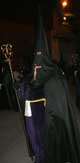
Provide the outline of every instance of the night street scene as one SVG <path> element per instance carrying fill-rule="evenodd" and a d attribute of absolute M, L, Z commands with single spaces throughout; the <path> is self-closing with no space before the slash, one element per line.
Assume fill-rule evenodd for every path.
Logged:
<path fill-rule="evenodd" d="M 0 163 L 80 163 L 80 0 L 25 0 L 21 1 L 17 0 L 5 0 L 1 1 L 0 18 Z"/>

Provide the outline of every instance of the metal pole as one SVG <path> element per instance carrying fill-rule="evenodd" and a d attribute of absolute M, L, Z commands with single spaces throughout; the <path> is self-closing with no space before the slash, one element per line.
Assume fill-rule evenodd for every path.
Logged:
<path fill-rule="evenodd" d="M 12 69 L 11 62 L 10 58 L 12 53 L 11 51 L 12 49 L 12 45 L 10 44 L 3 44 L 1 47 L 2 52 L 5 57 L 5 61 L 8 65 L 10 72 L 11 82 L 14 93 L 16 100 L 16 102 L 18 107 L 21 123 L 22 121 L 22 127 L 24 131 L 25 138 L 28 149 L 29 156 L 30 156 L 33 161 L 33 154 L 31 146 L 28 135 L 26 129 L 24 118 L 24 116 L 22 112 L 20 103 L 19 98 L 17 94 L 17 90 L 16 90 L 15 86 L 14 82 L 15 83 Z"/>

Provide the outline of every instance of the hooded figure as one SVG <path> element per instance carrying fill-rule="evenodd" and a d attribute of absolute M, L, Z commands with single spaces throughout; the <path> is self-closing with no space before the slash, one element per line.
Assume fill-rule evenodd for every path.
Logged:
<path fill-rule="evenodd" d="M 57 64 L 53 63 L 50 57 L 47 42 L 47 40 L 43 26 L 42 20 L 40 12 L 40 7 L 39 10 L 39 28 L 37 42 L 36 46 L 35 55 L 33 66 L 33 75 L 32 86 L 34 90 L 35 91 L 39 89 L 43 89 L 43 93 L 45 98 L 46 98 L 45 120 L 45 124 L 43 137 L 44 149 L 45 159 L 45 163 L 79 163 L 80 161 L 80 135 L 78 126 L 77 121 L 77 111 L 75 106 L 74 108 L 74 105 L 69 93 L 69 90 L 66 78 L 64 73 Z"/>
<path fill-rule="evenodd" d="M 28 78 L 25 78 L 23 82 L 22 81 L 19 91 L 18 89 L 18 94 L 21 99 L 24 99 L 25 103 L 25 109 L 24 114 L 25 120 L 26 134 L 28 135 L 28 139 L 30 143 L 29 150 L 30 151 L 29 155 L 32 154 L 33 160 L 36 163 L 44 163 L 44 156 L 43 139 L 44 123 L 45 117 L 45 113 L 46 99 L 44 97 L 43 88 L 41 84 L 41 87 L 35 87 L 34 84 L 35 79 L 36 81 L 37 70 L 42 68 L 43 67 L 38 64 L 37 66 L 33 61 L 32 69 L 34 70 L 29 74 Z M 37 39 L 34 55 L 34 59 L 37 52 L 38 54 L 42 53 L 42 48 L 44 51 L 44 38 L 42 42 L 42 35 L 43 35 L 41 31 L 42 31 L 42 26 L 40 18 L 40 14 L 39 12 L 38 19 L 38 24 Z M 37 67 L 38 66 L 40 67 Z"/>

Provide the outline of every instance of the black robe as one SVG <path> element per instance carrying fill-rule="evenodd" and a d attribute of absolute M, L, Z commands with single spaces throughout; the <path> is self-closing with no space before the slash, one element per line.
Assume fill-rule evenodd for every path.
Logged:
<path fill-rule="evenodd" d="M 44 85 L 44 96 L 46 97 L 47 101 L 45 113 L 45 124 L 43 140 L 44 144 L 45 154 L 45 163 L 68 163 L 66 162 L 73 163 L 79 163 L 80 161 L 80 135 L 77 120 L 77 111 L 70 96 L 69 90 L 66 78 L 64 72 L 55 64 L 46 64 L 46 62 L 45 61 L 43 67 L 37 74 L 37 78 L 33 83 L 35 84 L 33 84 L 35 88 Z"/>
<path fill-rule="evenodd" d="M 65 76 L 62 74 L 57 74 L 57 75 L 48 80 L 45 84 L 44 90 L 46 98 L 47 98 L 46 115 L 47 126 L 46 127 L 46 134 L 45 139 L 46 137 L 46 141 L 45 145 L 46 145 L 47 161 L 45 162 L 52 163 L 52 162 L 59 163 L 66 163 L 64 162 L 79 163 L 80 161 L 80 145 L 79 147 L 80 140 L 78 127 L 77 120 L 77 113 L 76 106 L 74 109 L 74 105 L 71 98 L 70 97 L 69 90 L 66 81 Z"/>
<path fill-rule="evenodd" d="M 80 163 L 80 126 L 78 122 L 77 124 L 77 118 L 80 118 L 79 114 L 77 114 L 77 110 L 73 103 L 70 96 L 67 81 L 65 75 L 61 68 L 56 64 L 52 62 L 49 51 L 48 47 L 46 34 L 44 29 L 40 9 L 39 7 L 38 30 L 36 44 L 35 51 L 35 55 L 33 65 L 33 79 L 32 84 L 34 88 L 43 88 L 44 96 L 46 98 L 47 104 L 46 102 L 45 117 L 45 124 L 43 138 L 44 147 L 45 155 L 45 163 Z"/>

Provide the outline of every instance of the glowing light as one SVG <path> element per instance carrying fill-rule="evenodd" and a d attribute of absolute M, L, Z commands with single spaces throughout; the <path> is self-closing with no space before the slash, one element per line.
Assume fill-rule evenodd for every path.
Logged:
<path fill-rule="evenodd" d="M 65 22 L 67 18 L 64 16 L 63 19 Z"/>
<path fill-rule="evenodd" d="M 68 4 L 68 2 L 66 0 L 62 2 L 62 7 L 65 8 Z"/>

